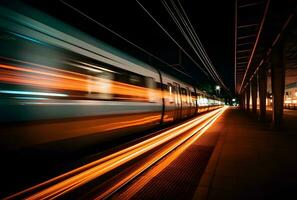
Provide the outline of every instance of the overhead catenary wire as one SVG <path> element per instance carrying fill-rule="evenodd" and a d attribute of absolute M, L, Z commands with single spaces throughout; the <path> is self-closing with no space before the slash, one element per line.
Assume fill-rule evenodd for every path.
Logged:
<path fill-rule="evenodd" d="M 209 64 L 206 62 L 209 62 L 203 53 L 198 54 L 197 50 L 197 48 L 199 52 L 202 51 L 200 46 L 199 46 L 196 44 L 193 44 L 193 43 L 188 36 L 180 23 L 173 13 L 171 9 L 170 9 L 168 4 L 164 1 L 162 1 L 163 4 L 174 21 L 179 29 L 182 33 L 182 34 L 185 38 L 196 54 L 201 61 L 204 65 L 206 69 L 215 81 L 216 82 L 223 87 L 224 87 L 224 84 L 221 84 L 219 79 L 217 78 L 215 73 L 214 73 L 212 69 L 207 66 Z M 192 34 L 189 29 L 189 27 L 186 27 L 188 31 Z M 196 38 L 192 38 L 193 41 Z M 195 45 L 196 45 L 197 45 L 196 48 L 195 49 Z M 226 86 L 225 89 L 227 89 Z M 182 20 L 184 20 L 183 18 Z"/>
<path fill-rule="evenodd" d="M 205 67 L 216 82 L 221 85 L 224 86 L 224 84 L 220 83 L 221 81 L 220 79 L 214 70 L 207 66 L 207 62 L 211 65 L 210 61 L 207 58 L 203 52 L 203 49 L 201 49 L 201 45 L 197 44 L 197 42 L 195 38 L 194 39 L 193 34 L 191 31 L 189 27 L 182 16 L 180 16 L 180 19 L 190 34 L 191 37 L 197 47 L 198 50 L 201 54 L 201 56 L 198 54 L 195 48 L 194 46 L 193 48 L 193 43 L 187 38 L 189 38 L 186 34 L 179 22 L 176 18 L 171 10 L 165 1 L 162 1 L 163 4 L 172 18 L 175 22 L 178 27 L 190 45 L 201 61 L 205 66 Z M 176 12 L 178 12 L 178 15 L 181 15 L 173 1 L 172 3 L 175 8 Z M 202 55 L 203 59 L 201 57 Z"/>
<path fill-rule="evenodd" d="M 109 31 L 115 35 L 122 39 L 128 43 L 142 51 L 148 55 L 154 58 L 160 62 L 170 67 L 172 67 L 171 65 L 158 57 L 139 46 L 129 40 L 118 33 L 114 31 L 108 27 L 89 16 L 88 15 L 72 5 L 62 0 L 60 0 L 61 2 L 72 9 L 77 12 L 81 15 L 92 21 L 98 25 Z M 211 68 L 207 68 L 205 69 L 209 72 L 207 74 L 201 67 L 184 49 L 166 30 L 157 20 L 155 20 L 153 16 L 144 8 L 142 4 L 138 3 L 140 2 L 136 0 L 136 1 L 147 13 L 159 26 L 171 39 L 174 42 L 197 66 L 206 76 L 211 75 L 214 80 L 215 80 L 213 72 L 209 70 Z M 191 77 L 190 75 L 176 68 L 172 68 L 175 70 L 189 77 Z M 210 62 L 200 57 L 200 60 L 204 60 L 204 64 L 205 66 L 205 62 Z M 189 43 L 190 42 L 191 42 L 189 38 L 188 36 Z M 223 86 L 225 85 L 219 84 Z M 193 45 L 192 48 L 194 48 Z"/>
<path fill-rule="evenodd" d="M 204 59 L 200 61 L 206 66 L 203 66 L 207 69 L 209 68 L 212 73 L 211 74 L 214 80 L 220 85 L 227 91 L 229 92 L 229 90 L 225 85 L 218 74 L 217 73 L 204 48 L 192 25 L 179 1 L 178 0 L 179 5 L 181 8 L 185 17 L 183 17 L 181 13 L 175 4 L 174 1 L 171 0 L 171 2 L 180 19 L 184 26 L 187 30 L 196 47 L 201 54 L 202 58 Z M 192 42 L 187 39 L 188 37 L 184 32 L 182 29 L 180 24 L 169 7 L 165 1 L 161 1 L 165 7 L 167 11 L 171 16 L 182 33 L 189 43 L 192 48 L 193 48 L 193 46 Z M 196 49 L 193 50 L 197 53 Z M 188 20 L 189 26 L 187 23 Z M 205 62 L 207 63 L 209 64 L 205 64 Z M 195 37 L 196 34 L 196 39 Z"/>
<path fill-rule="evenodd" d="M 190 35 L 190 36 L 194 42 L 194 43 L 199 51 L 200 53 L 201 48 L 198 44 L 197 46 L 197 41 L 195 37 L 194 38 L 193 33 L 191 29 L 187 24 L 181 13 L 173 1 L 171 1 L 172 4 L 177 13 L 180 17 L 180 19 Z M 176 19 L 176 18 L 170 8 L 167 4 L 166 1 L 162 0 L 163 3 L 167 5 L 167 11 L 169 11 L 172 17 Z M 208 62 L 207 61 L 204 57 L 205 56 L 201 55 L 203 59 L 204 62 Z M 180 30 L 183 30 L 182 26 L 180 24 Z M 186 36 L 188 35 L 184 34 L 185 37 L 188 37 Z M 199 57 L 201 56 L 198 53 Z M 178 20 L 174 20 L 177 21 L 178 23 Z M 185 32 L 184 30 L 183 32 Z M 195 34 L 195 31 L 194 32 Z"/>
<path fill-rule="evenodd" d="M 201 66 L 192 58 L 193 57 L 188 54 L 190 53 L 187 53 L 181 45 L 174 39 L 162 25 L 158 22 L 144 6 L 137 0 L 135 0 L 139 5 L 150 17 L 163 31 L 181 50 L 186 54 L 184 55 L 187 55 L 193 63 L 195 63 L 196 66 L 207 76 L 209 75 L 205 72 L 205 70 L 201 68 Z"/>
<path fill-rule="evenodd" d="M 182 33 L 182 34 L 185 38 L 189 44 L 193 49 L 196 54 L 200 60 L 201 60 L 202 64 L 207 65 L 204 60 L 200 55 L 195 48 L 193 43 L 192 43 L 190 39 L 185 32 L 178 20 L 174 15 L 173 13 L 166 2 L 164 1 L 162 1 L 163 5 L 164 5 L 168 12 L 169 13 L 176 24 L 178 28 L 179 28 Z M 213 79 L 215 78 L 211 71 L 210 72 L 209 68 L 206 68 L 206 69 L 208 72 L 213 78 Z"/>
<path fill-rule="evenodd" d="M 169 14 L 173 17 L 172 18 L 175 22 L 178 27 L 184 36 L 187 41 L 188 41 L 190 45 L 194 50 L 194 51 L 197 55 L 199 58 L 200 60 L 201 58 L 202 62 L 204 62 L 196 50 L 193 45 L 192 42 L 191 42 L 189 37 L 188 37 L 183 29 L 180 24 L 178 20 L 173 14 L 169 7 L 168 7 L 167 3 L 162 1 L 163 5 L 167 8 L 168 8 L 168 10 Z M 204 64 L 206 63 L 202 63 Z"/>
<path fill-rule="evenodd" d="M 188 29 L 192 35 L 193 40 L 196 42 L 198 48 L 209 65 L 214 74 L 215 74 L 216 78 L 227 91 L 228 89 L 225 85 L 216 71 L 216 70 L 204 48 L 199 38 L 188 17 L 187 16 L 187 15 L 179 1 L 176 2 L 178 2 L 181 9 L 189 25 L 188 26 L 186 22 L 185 25 Z M 175 5 L 173 0 L 172 3 L 175 7 L 178 13 L 179 13 L 179 11 Z M 181 19 L 183 19 L 182 15 L 181 14 Z M 197 43 L 198 40 L 198 45 Z"/>
<path fill-rule="evenodd" d="M 228 89 L 225 85 L 216 71 L 215 67 L 214 66 L 204 48 L 201 41 L 191 23 L 188 17 L 179 0 L 177 0 L 177 1 L 182 12 L 179 11 L 173 0 L 171 0 L 172 3 L 176 10 L 178 14 L 180 14 L 181 18 L 185 23 L 184 24 L 187 29 L 188 27 L 189 33 L 190 33 L 192 37 L 194 42 L 196 42 L 198 48 L 207 62 L 209 63 L 209 65 L 219 81 L 223 87 L 228 90 Z M 180 13 L 183 13 L 183 15 L 181 14 Z M 184 14 L 184 19 L 183 17 Z M 198 45 L 197 43 L 198 41 Z"/>
<path fill-rule="evenodd" d="M 123 36 L 113 30 L 101 23 L 96 20 L 72 5 L 68 3 L 63 0 L 61 0 L 59 1 L 73 10 L 86 18 L 90 20 L 96 24 L 112 33 L 118 37 L 122 39 L 126 42 L 137 48 L 148 55 L 154 58 L 160 62 L 172 68 L 172 67 L 170 64 L 156 56 L 143 48 L 139 46 L 127 39 Z M 188 77 L 192 77 L 190 75 L 178 69 L 174 68 L 173 69 L 179 72 Z"/>

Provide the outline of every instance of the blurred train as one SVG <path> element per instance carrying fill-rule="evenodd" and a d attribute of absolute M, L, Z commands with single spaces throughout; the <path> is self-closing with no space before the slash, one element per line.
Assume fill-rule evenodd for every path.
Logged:
<path fill-rule="evenodd" d="M 223 105 L 223 100 L 207 94 L 190 84 L 181 81 L 153 67 L 131 57 L 75 29 L 33 9 L 25 9 L 17 12 L 11 8 L 0 6 L 0 135 L 1 147 L 16 149 L 62 141 L 67 142 L 80 141 L 76 144 L 83 145 L 93 144 L 103 140 L 114 139 L 120 135 L 146 130 L 168 123 L 191 117 L 199 113 L 218 108 Z"/>

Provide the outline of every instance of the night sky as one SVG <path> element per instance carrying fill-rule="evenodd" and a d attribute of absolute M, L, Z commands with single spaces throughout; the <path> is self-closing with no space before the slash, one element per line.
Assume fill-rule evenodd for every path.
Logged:
<path fill-rule="evenodd" d="M 97 21 L 101 23 L 143 48 L 170 64 L 174 64 L 178 63 L 178 55 L 179 49 L 134 0 L 121 1 L 117 0 L 99 1 L 90 0 L 76 1 L 64 0 L 69 3 Z M 180 0 L 205 49 L 225 84 L 233 91 L 234 85 L 234 66 L 233 61 L 234 49 L 234 1 L 210 1 L 188 0 Z M 152 64 L 157 62 L 136 48 L 74 11 L 58 0 L 46 1 L 39 1 L 25 0 L 26 3 L 47 13 L 101 40 L 145 62 Z M 183 37 L 165 9 L 160 0 L 154 1 L 138 0 L 164 27 L 193 58 L 199 63 L 199 60 Z M 183 68 L 178 67 L 178 69 L 192 75 L 197 81 L 206 82 L 210 80 L 184 55 L 182 55 L 182 64 Z"/>

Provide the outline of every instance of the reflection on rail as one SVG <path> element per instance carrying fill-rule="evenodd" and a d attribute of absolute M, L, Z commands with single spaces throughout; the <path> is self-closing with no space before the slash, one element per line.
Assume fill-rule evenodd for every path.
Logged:
<path fill-rule="evenodd" d="M 150 159 L 143 165 L 116 184 L 102 195 L 100 198 L 107 195 L 133 177 L 137 175 L 159 160 L 177 147 L 186 142 L 182 149 L 183 150 L 199 138 L 204 132 L 228 107 L 224 107 L 219 109 L 195 118 L 189 121 L 159 134 L 144 141 L 105 157 L 83 166 L 45 182 L 21 192 L 9 197 L 9 198 L 24 197 L 28 199 L 55 198 L 65 194 L 89 182 L 134 159 L 144 154 L 149 151 L 158 147 L 164 144 L 170 140 L 179 136 L 178 140 L 161 151 L 151 159 Z M 180 154 L 182 150 L 178 150 L 176 155 Z M 28 196 L 25 196 L 31 193 L 36 193 Z"/>

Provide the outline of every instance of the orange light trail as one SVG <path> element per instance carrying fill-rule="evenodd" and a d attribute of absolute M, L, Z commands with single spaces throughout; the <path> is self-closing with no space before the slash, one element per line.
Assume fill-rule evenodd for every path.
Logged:
<path fill-rule="evenodd" d="M 85 165 L 69 172 L 27 189 L 11 196 L 6 199 L 14 198 L 21 195 L 26 195 L 24 194 L 37 192 L 25 199 L 39 199 L 56 198 L 89 182 L 118 167 L 163 144 L 185 132 L 193 128 L 206 120 L 211 117 L 216 116 L 224 111 L 226 107 L 216 110 L 195 118 L 187 122 L 173 128 L 169 130 L 163 132 L 153 137 L 110 155 Z M 199 130 L 204 127 L 199 126 Z"/>
<path fill-rule="evenodd" d="M 137 86 L 129 84 L 88 75 L 84 74 L 74 73 L 69 71 L 53 68 L 48 67 L 40 68 L 44 70 L 30 68 L 26 68 L 4 64 L 0 64 L 0 81 L 5 83 L 26 85 L 43 88 L 50 89 L 68 90 L 73 91 L 89 92 L 89 88 L 92 88 L 92 93 L 106 93 L 116 95 L 121 95 L 132 96 L 134 100 L 144 100 L 148 99 L 149 94 L 153 94 L 157 98 L 162 99 L 162 91 L 155 89 L 150 89 L 145 87 Z M 108 91 L 98 85 L 102 85 L 107 83 L 111 86 Z"/>
<path fill-rule="evenodd" d="M 92 88 L 92 93 L 104 93 L 116 95 L 126 96 L 126 99 L 136 100 L 140 101 L 149 99 L 152 94 L 156 99 L 160 99 L 164 96 L 166 98 L 172 98 L 172 94 L 168 91 L 161 91 L 161 90 L 138 86 L 133 85 L 116 81 L 80 73 L 65 70 L 46 66 L 37 64 L 29 63 L 24 62 L 25 66 L 29 64 L 34 67 L 24 67 L 16 66 L 5 64 L 0 64 L 0 82 L 19 85 L 26 85 L 44 89 L 62 90 L 69 91 L 90 92 L 89 89 Z M 109 84 L 111 87 L 107 90 L 97 85 Z M 185 95 L 181 95 L 182 100 L 186 98 Z"/>
<path fill-rule="evenodd" d="M 149 171 L 143 175 L 126 190 L 123 190 L 120 194 L 115 197 L 118 199 L 130 199 L 151 180 L 160 173 L 171 163 L 176 159 L 190 146 L 202 136 L 205 132 L 221 115 L 227 108 L 226 106 L 218 113 L 213 116 L 205 122 L 198 126 L 194 129 L 189 131 L 189 133 L 171 145 L 165 148 L 151 159 L 130 174 L 119 182 L 96 198 L 95 200 L 104 199 L 111 195 L 115 191 L 128 181 L 134 178 L 138 175 L 143 172 L 156 163 L 167 154 L 172 153 L 167 157 L 161 161 Z"/>

